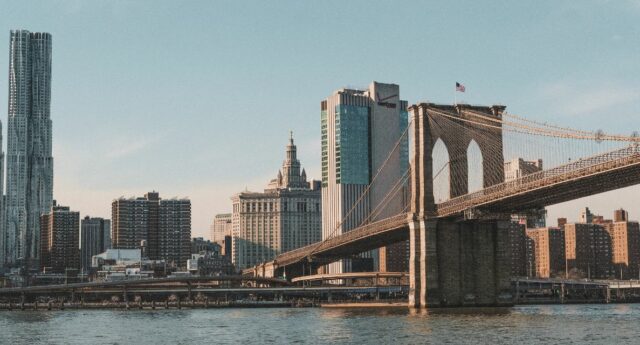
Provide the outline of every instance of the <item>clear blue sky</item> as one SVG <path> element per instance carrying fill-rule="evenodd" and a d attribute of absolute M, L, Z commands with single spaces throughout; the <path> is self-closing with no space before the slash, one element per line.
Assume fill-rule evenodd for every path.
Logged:
<path fill-rule="evenodd" d="M 627 134 L 640 128 L 640 1 L 501 1 L 489 2 L 467 1 L 186 1 L 27 1 L 1 0 L 0 11 L 0 46 L 5 48 L 0 60 L 0 104 L 7 105 L 8 59 L 9 29 L 51 32 L 53 36 L 53 89 L 52 111 L 55 166 L 54 198 L 84 214 L 109 217 L 111 199 L 158 190 L 163 197 L 189 196 L 193 204 L 193 235 L 207 235 L 209 222 L 215 213 L 230 211 L 230 195 L 245 189 L 261 190 L 281 165 L 289 130 L 293 130 L 300 152 L 299 156 L 310 177 L 319 178 L 320 154 L 319 102 L 337 88 L 346 86 L 363 87 L 373 80 L 400 84 L 402 97 L 412 103 L 420 101 L 453 102 L 453 85 L 457 80 L 468 86 L 463 101 L 482 104 L 504 103 L 510 112 L 562 125 Z M 564 214 L 575 220 L 579 206 L 587 205 L 608 217 L 615 207 L 626 206 L 634 219 L 640 218 L 639 188 L 632 188 L 550 208 L 551 218 Z M 6 142 L 6 111 L 1 118 Z"/>

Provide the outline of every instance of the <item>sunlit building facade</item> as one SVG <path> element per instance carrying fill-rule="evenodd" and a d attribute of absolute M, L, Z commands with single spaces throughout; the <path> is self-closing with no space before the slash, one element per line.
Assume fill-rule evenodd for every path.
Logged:
<path fill-rule="evenodd" d="M 408 136 L 402 136 L 408 125 L 407 102 L 400 99 L 399 85 L 374 82 L 366 90 L 340 89 L 321 103 L 322 214 L 323 240 L 345 233 L 364 223 L 382 219 L 399 213 L 403 210 L 407 197 L 407 185 L 401 186 L 402 190 L 384 199 L 408 168 Z M 374 269 L 385 271 L 390 263 L 394 263 L 392 270 L 405 270 L 396 263 L 408 263 L 408 242 L 404 242 L 381 249 L 386 252 L 379 256 L 376 250 L 363 255 L 372 259 Z M 324 269 L 329 273 L 337 273 L 353 271 L 351 260 L 343 260 L 329 265 Z M 363 196 L 367 187 L 377 174 L 376 180 L 367 194 Z M 402 137 L 401 143 L 395 146 Z M 401 259 L 394 258 L 401 255 Z"/>

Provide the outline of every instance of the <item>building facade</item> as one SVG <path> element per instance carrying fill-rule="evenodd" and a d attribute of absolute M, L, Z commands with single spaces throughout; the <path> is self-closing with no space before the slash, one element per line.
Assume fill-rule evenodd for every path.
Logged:
<path fill-rule="evenodd" d="M 222 245 L 226 236 L 231 236 L 232 230 L 232 214 L 227 213 L 225 214 L 219 214 L 215 215 L 210 230 L 210 240 L 219 244 Z"/>
<path fill-rule="evenodd" d="M 7 141 L 7 172 L 6 223 L 4 231 L 6 264 L 10 266 L 25 264 L 37 266 L 40 255 L 40 216 L 49 212 L 52 206 L 53 191 L 52 123 L 50 117 L 52 36 L 47 33 L 32 33 L 23 29 L 10 32 L 8 136 Z"/>
<path fill-rule="evenodd" d="M 611 237 L 602 225 L 590 223 L 569 223 L 564 226 L 566 255 L 567 267 L 569 274 L 575 278 L 604 279 L 612 277 L 612 242 Z"/>
<path fill-rule="evenodd" d="M 640 279 L 640 226 L 638 222 L 634 221 L 628 221 L 628 215 L 626 211 L 621 209 L 614 212 L 614 220 L 606 222 L 602 225 L 611 238 L 613 274 L 616 279 Z"/>
<path fill-rule="evenodd" d="M 233 209 L 232 218 L 232 261 L 238 270 L 253 266 L 261 262 L 272 260 L 277 255 L 321 240 L 321 212 L 319 183 L 315 181 L 308 182 L 306 174 L 297 157 L 297 149 L 291 136 L 286 149 L 286 157 L 281 170 L 262 193 L 244 192 L 232 196 Z"/>
<path fill-rule="evenodd" d="M 92 266 L 92 256 L 102 253 L 111 248 L 111 223 L 109 219 L 87 216 L 81 220 L 80 246 L 81 256 L 81 268 L 83 272 L 89 272 Z"/>
<path fill-rule="evenodd" d="M 545 228 L 529 229 L 526 230 L 528 252 L 527 275 L 540 278 L 548 278 L 560 276 L 564 276 L 566 272 L 565 249 L 565 243 L 564 230 L 556 227 L 543 227 Z"/>
<path fill-rule="evenodd" d="M 168 266 L 179 267 L 186 267 L 186 263 L 191 254 L 191 204 L 189 199 L 161 199 L 158 192 L 148 192 L 144 197 L 115 199 L 112 203 L 112 246 L 116 249 L 133 249 L 142 248 L 144 251 L 142 255 L 151 260 L 165 260 Z"/>
<path fill-rule="evenodd" d="M 527 259 L 526 236 L 526 225 L 512 222 L 509 228 L 509 239 L 511 259 L 511 277 L 520 277 L 527 276 Z"/>
<path fill-rule="evenodd" d="M 346 232 L 364 223 L 385 218 L 402 212 L 407 198 L 407 184 L 399 186 L 400 190 L 396 193 L 392 190 L 408 168 L 408 136 L 403 137 L 408 125 L 407 102 L 400 99 L 398 85 L 373 82 L 367 90 L 340 89 L 321 103 L 322 214 L 323 240 Z M 387 251 L 383 256 L 386 262 L 408 262 L 408 260 L 389 260 L 393 256 L 408 256 L 408 246 L 405 242 L 380 250 Z M 352 271 L 350 260 L 343 260 L 326 266 L 327 273 L 338 273 Z M 374 269 L 386 270 L 386 265 L 380 265 L 378 251 L 367 254 L 374 259 Z M 367 194 L 362 197 L 375 176 L 376 177 Z"/>
<path fill-rule="evenodd" d="M 41 245 L 41 252 L 40 269 L 47 272 L 64 273 L 66 269 L 80 269 L 79 234 L 79 212 L 71 211 L 69 207 L 56 205 L 54 200 L 53 206 L 48 214 L 42 215 L 40 221 L 41 228 L 40 232 L 41 238 L 39 242 Z"/>

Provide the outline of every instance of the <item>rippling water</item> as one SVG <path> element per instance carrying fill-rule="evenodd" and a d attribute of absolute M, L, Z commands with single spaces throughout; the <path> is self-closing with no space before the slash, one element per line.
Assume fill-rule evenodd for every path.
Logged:
<path fill-rule="evenodd" d="M 434 314 L 416 313 L 403 308 L 395 309 L 331 309 L 317 308 L 295 309 L 234 309 L 131 311 L 100 310 L 33 312 L 24 311 L 0 312 L 0 344 L 227 344 L 246 343 L 261 344 L 265 343 L 282 344 L 293 343 L 304 344 L 327 343 L 356 344 L 560 344 L 640 344 L 640 305 L 565 305 L 516 307 L 507 312 L 495 314 L 480 313 L 462 314 L 440 313 Z"/>

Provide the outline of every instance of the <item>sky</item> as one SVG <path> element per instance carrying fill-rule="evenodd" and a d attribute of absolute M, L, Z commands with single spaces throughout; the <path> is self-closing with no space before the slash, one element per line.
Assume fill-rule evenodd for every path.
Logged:
<path fill-rule="evenodd" d="M 6 50 L 0 59 L 0 90 L 8 90 L 9 30 L 47 31 L 53 35 L 52 119 L 53 123 L 54 198 L 84 215 L 110 217 L 112 200 L 121 196 L 140 196 L 151 190 L 159 191 L 162 198 L 189 197 L 192 202 L 192 236 L 207 236 L 213 215 L 231 211 L 230 196 L 246 189 L 259 192 L 275 176 L 282 163 L 289 132 L 293 131 L 302 164 L 311 179 L 320 177 L 320 101 L 341 87 L 364 88 L 373 80 L 401 85 L 401 97 L 411 104 L 419 102 L 453 103 L 455 81 L 462 82 L 468 90 L 457 99 L 472 104 L 504 104 L 511 113 L 563 126 L 628 135 L 640 127 L 640 1 L 446 1 L 170 1 L 0 0 L 0 46 Z M 580 207 L 588 206 L 596 213 L 611 217 L 614 208 L 625 207 L 633 219 L 640 219 L 639 187 L 633 187 L 549 207 L 549 220 L 564 216 L 577 221 Z M 6 112 L 0 114 L 6 141 Z M 0 92 L 0 104 L 7 104 L 7 92 Z"/>

